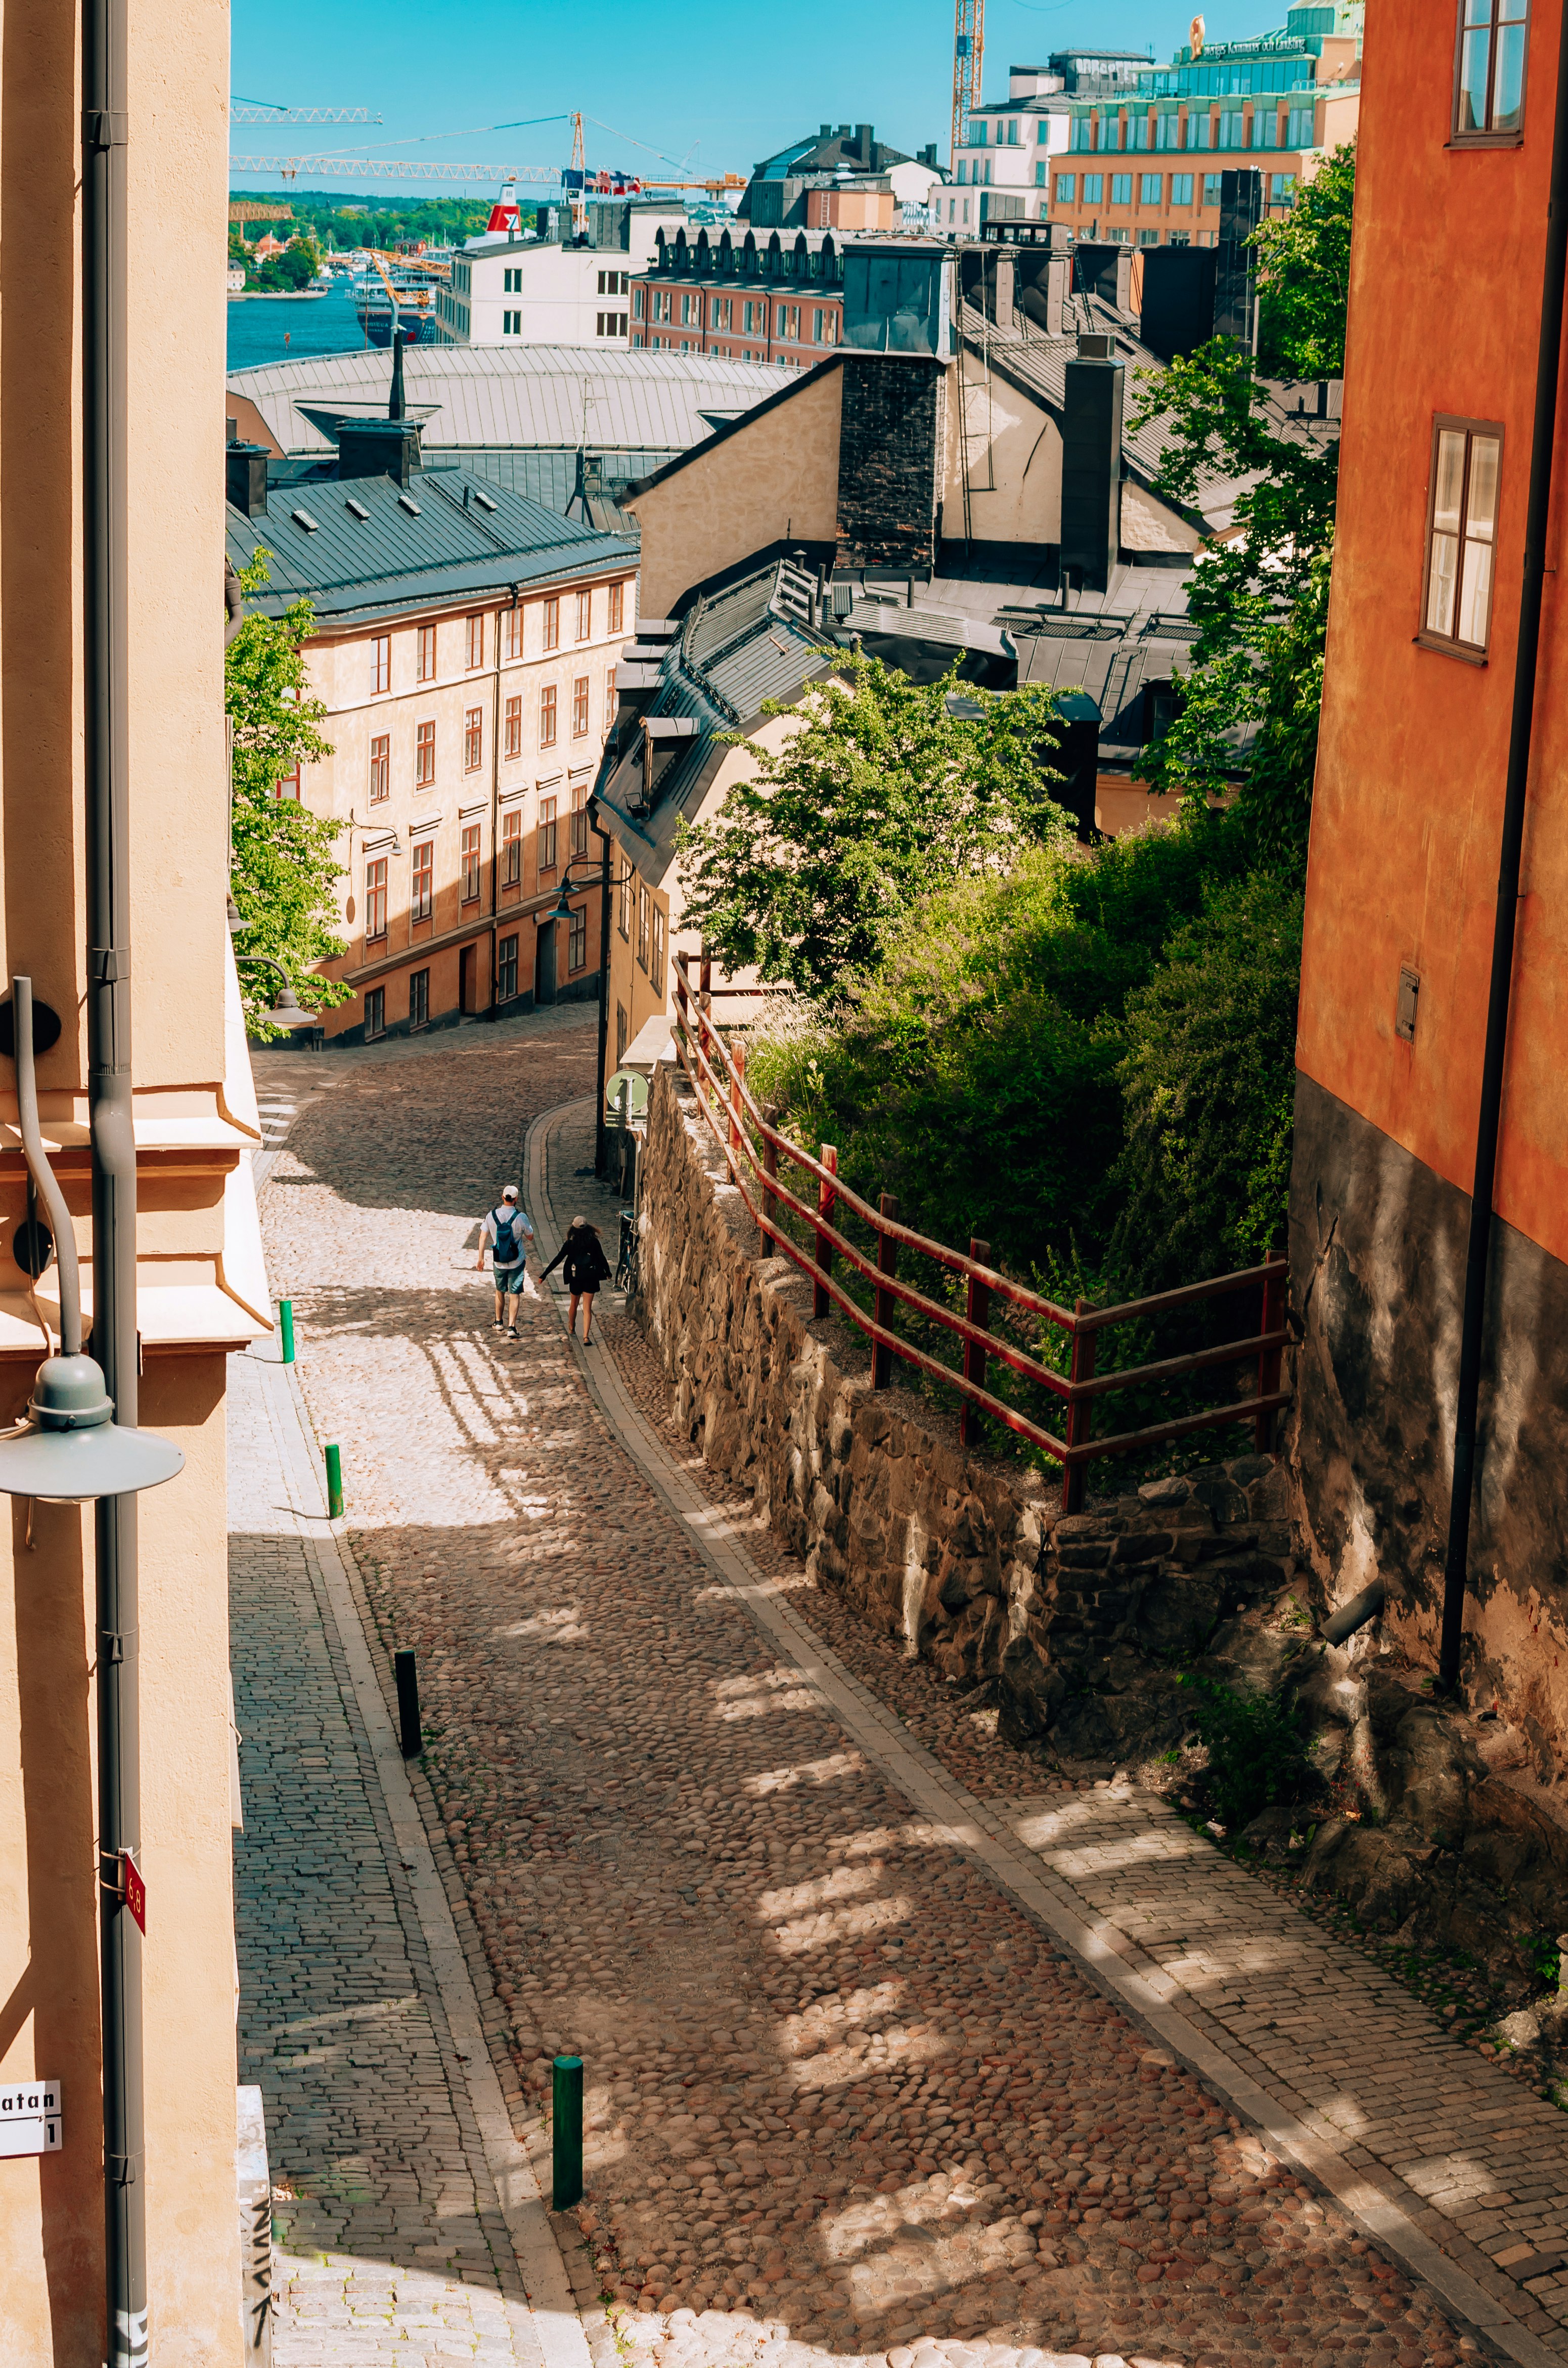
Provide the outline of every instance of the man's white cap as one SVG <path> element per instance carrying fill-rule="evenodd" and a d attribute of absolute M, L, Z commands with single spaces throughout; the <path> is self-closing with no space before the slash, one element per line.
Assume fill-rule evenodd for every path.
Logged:
<path fill-rule="evenodd" d="M 518 1199 L 518 1188 L 514 1185 L 509 1185 L 504 1189 L 503 1200 L 515 1201 Z"/>

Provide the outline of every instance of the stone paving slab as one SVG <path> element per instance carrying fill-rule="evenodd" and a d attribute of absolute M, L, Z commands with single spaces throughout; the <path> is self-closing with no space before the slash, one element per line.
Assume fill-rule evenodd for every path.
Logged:
<path fill-rule="evenodd" d="M 408 1642 L 419 1652 L 430 1742 L 415 1791 L 463 1895 L 479 2012 L 521 2143 L 539 2146 L 551 2052 L 580 2045 L 589 2061 L 588 2197 L 569 2266 L 615 2297 L 631 2355 L 712 2368 L 834 2359 L 1040 2364 L 1048 2355 L 1170 2362 L 1382 2358 L 1437 2368 L 1467 2346 L 1424 2294 L 1082 1971 L 984 1859 L 993 1837 L 962 1835 L 889 1777 L 796 1654 L 767 1634 L 598 1410 L 548 1299 L 524 1303 L 516 1343 L 490 1333 L 488 1286 L 471 1271 L 477 1212 L 518 1167 L 525 1124 L 589 1083 L 592 1052 L 537 1039 L 517 1053 L 390 1064 L 302 1113 L 280 1157 L 264 1216 L 276 1273 L 290 1279 L 313 1423 L 344 1447 L 350 1540 L 383 1650 Z"/>

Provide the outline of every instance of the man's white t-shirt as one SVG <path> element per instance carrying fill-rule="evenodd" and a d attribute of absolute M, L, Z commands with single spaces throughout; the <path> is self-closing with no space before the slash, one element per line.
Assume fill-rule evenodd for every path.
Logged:
<path fill-rule="evenodd" d="M 520 1238 L 522 1248 L 518 1257 L 509 1260 L 493 1259 L 493 1264 L 498 1271 L 507 1271 L 525 1261 L 527 1245 L 533 1237 L 533 1229 L 528 1214 L 517 1204 L 506 1204 L 498 1213 L 504 1222 L 509 1206 L 512 1214 L 515 1238 Z M 497 1241 L 498 1226 L 496 1210 L 491 1209 L 483 1220 L 483 1234 L 484 1242 L 494 1248 Z"/>

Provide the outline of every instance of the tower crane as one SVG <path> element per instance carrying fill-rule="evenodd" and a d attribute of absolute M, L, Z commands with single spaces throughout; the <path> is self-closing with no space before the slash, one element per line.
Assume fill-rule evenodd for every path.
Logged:
<path fill-rule="evenodd" d="M 962 143 L 965 116 L 981 103 L 983 47 L 983 0 L 955 0 L 955 26 L 950 163 Z"/>

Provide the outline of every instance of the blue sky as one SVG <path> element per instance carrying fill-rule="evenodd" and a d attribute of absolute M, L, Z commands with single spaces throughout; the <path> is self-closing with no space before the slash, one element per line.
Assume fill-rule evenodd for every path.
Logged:
<path fill-rule="evenodd" d="M 946 162 L 950 104 L 952 0 L 798 0 L 778 10 L 702 0 L 656 6 L 628 0 L 580 0 L 546 8 L 447 0 L 389 8 L 385 0 L 233 0 L 233 87 L 239 96 L 293 105 L 364 105 L 385 119 L 378 129 L 233 126 L 234 155 L 335 151 L 524 166 L 568 162 L 569 127 L 554 124 L 501 133 L 479 128 L 577 108 L 627 137 L 585 125 L 589 165 L 658 170 L 647 147 L 703 174 L 739 170 L 824 121 L 872 120 L 881 137 L 911 153 L 933 139 Z M 1136 0 L 987 0 L 985 96 L 1004 95 L 1007 63 L 1036 61 L 1058 45 L 1095 42 L 1168 55 L 1186 39 L 1192 8 Z M 1205 10 L 1210 40 L 1247 37 L 1284 22 L 1285 4 L 1224 2 Z M 314 187 L 386 187 L 347 168 L 301 177 Z M 277 176 L 243 174 L 235 185 L 258 186 Z M 465 136 L 416 142 L 410 135 L 449 132 Z"/>

